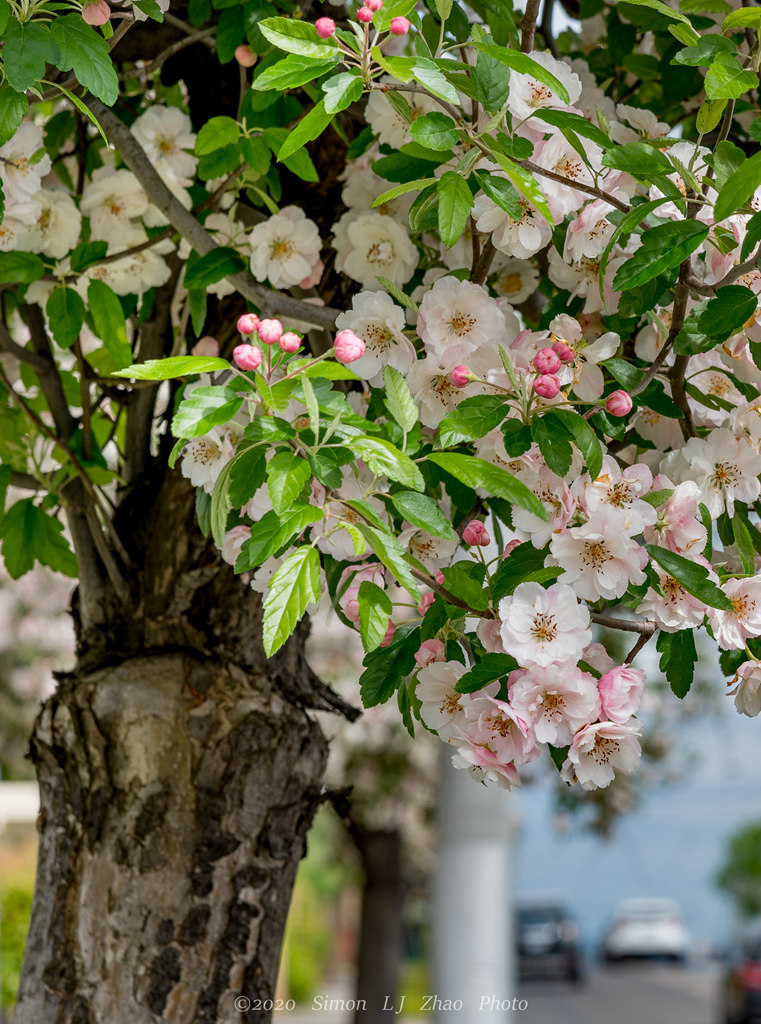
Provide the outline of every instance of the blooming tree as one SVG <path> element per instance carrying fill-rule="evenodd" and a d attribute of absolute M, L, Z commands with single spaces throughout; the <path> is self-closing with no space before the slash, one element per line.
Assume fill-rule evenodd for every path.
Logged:
<path fill-rule="evenodd" d="M 396 698 L 406 729 L 434 731 L 475 779 L 509 787 L 545 746 L 566 782 L 591 791 L 636 768 L 640 754 L 638 711 L 646 680 L 634 659 L 651 637 L 677 698 L 691 689 L 699 627 L 714 637 L 741 712 L 759 713 L 761 484 L 761 330 L 756 318 L 761 238 L 759 8 L 732 9 L 724 0 L 583 1 L 580 20 L 553 37 L 553 0 L 514 11 L 509 0 L 453 4 L 451 0 L 375 0 L 306 17 L 290 0 L 192 1 L 177 13 L 152 0 L 59 6 L 9 0 L 0 4 L 3 74 L 0 96 L 2 435 L 2 484 L 47 492 L 41 501 L 15 495 L 0 523 L 6 567 L 16 577 L 37 561 L 80 577 L 80 660 L 92 671 L 150 649 L 204 652 L 228 625 L 213 591 L 194 599 L 213 562 L 206 536 L 262 600 L 236 634 L 255 646 L 259 674 L 296 679 L 304 614 L 327 601 L 363 642 L 362 701 L 368 708 Z M 184 970 L 162 958 L 143 997 L 160 1014 Z M 168 464 L 161 486 L 194 485 L 196 526 L 152 486 Z M 633 636 L 622 664 L 592 639 L 595 623 Z M 339 706 L 310 679 L 284 690 L 300 706 Z M 162 543 L 185 551 L 148 591 L 140 589 Z M 112 627 L 117 608 L 140 616 L 141 629 Z M 229 964 L 215 1007 L 242 983 Z M 211 58 L 225 86 L 210 96 Z"/>

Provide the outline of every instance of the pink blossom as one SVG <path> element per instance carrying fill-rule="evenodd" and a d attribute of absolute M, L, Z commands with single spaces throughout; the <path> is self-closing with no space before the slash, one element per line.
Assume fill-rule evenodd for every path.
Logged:
<path fill-rule="evenodd" d="M 432 638 L 423 642 L 421 646 L 414 656 L 415 660 L 419 667 L 423 668 L 434 662 L 446 660 L 446 649 L 444 643 L 436 638 Z"/>
<path fill-rule="evenodd" d="M 248 371 L 255 370 L 262 364 L 262 352 L 258 347 L 247 343 L 236 346 L 233 352 L 233 357 L 235 362 L 240 369 Z"/>
<path fill-rule="evenodd" d="M 235 49 L 234 54 L 235 59 L 241 67 L 252 67 L 256 62 L 258 58 L 251 48 L 248 44 L 241 44 Z"/>
<path fill-rule="evenodd" d="M 245 525 L 241 525 L 231 528 L 225 535 L 221 551 L 222 557 L 227 563 L 234 566 L 240 553 L 242 547 L 245 541 L 249 539 L 251 535 L 251 528 Z"/>
<path fill-rule="evenodd" d="M 572 589 L 564 583 L 556 583 L 545 590 L 539 583 L 523 582 L 516 587 L 512 595 L 502 598 L 499 603 L 499 615 L 501 622 L 501 637 L 505 650 L 510 652 L 521 665 L 546 667 L 553 664 L 575 664 L 579 659 L 583 649 L 592 639 L 588 607 L 579 603 Z"/>
<path fill-rule="evenodd" d="M 463 532 L 462 537 L 464 543 L 470 546 L 487 546 L 490 542 L 490 537 L 486 528 L 482 522 L 478 520 L 473 520 L 468 523 Z"/>
<path fill-rule="evenodd" d="M 390 23 L 390 30 L 393 35 L 401 36 L 405 35 L 409 32 L 411 25 L 410 21 L 407 18 L 399 16 L 392 19 Z"/>
<path fill-rule="evenodd" d="M 91 26 L 101 26 L 107 23 L 110 18 L 110 8 L 106 0 L 86 0 L 82 9 L 82 16 L 84 21 Z"/>
<path fill-rule="evenodd" d="M 196 342 L 191 351 L 194 356 L 218 357 L 219 353 L 219 344 L 216 338 L 212 336 L 203 336 Z"/>
<path fill-rule="evenodd" d="M 735 689 L 727 691 L 729 695 L 735 696 L 735 707 L 738 712 L 749 717 L 757 717 L 761 711 L 761 664 L 753 659 L 741 664 L 733 680 Z"/>
<path fill-rule="evenodd" d="M 321 39 L 327 39 L 333 36 L 336 31 L 336 24 L 334 20 L 328 17 L 320 17 L 315 23 L 315 28 L 318 35 Z"/>
<path fill-rule="evenodd" d="M 563 746 L 570 743 L 576 731 L 588 723 L 596 721 L 600 712 L 600 699 L 595 679 L 592 675 L 569 665 L 552 665 L 546 668 L 538 667 L 511 673 L 509 689 L 509 702 L 516 713 L 531 724 L 537 742 Z"/>
<path fill-rule="evenodd" d="M 451 383 L 456 387 L 460 388 L 465 386 L 473 379 L 473 375 L 468 367 L 464 365 L 456 365 L 449 375 Z"/>
<path fill-rule="evenodd" d="M 418 611 L 421 616 L 424 616 L 432 604 L 435 599 L 435 595 L 431 590 L 422 595 L 421 599 L 418 605 Z"/>
<path fill-rule="evenodd" d="M 699 516 L 700 491 L 697 484 L 692 480 L 684 481 L 675 487 L 668 478 L 660 475 L 655 478 L 653 490 L 673 489 L 673 495 L 656 509 L 656 522 L 645 529 L 645 538 L 648 543 L 653 543 L 678 553 L 685 553 L 692 550 L 702 551 L 706 543 L 708 533 Z"/>
<path fill-rule="evenodd" d="M 321 280 L 324 269 L 324 264 L 322 260 L 318 259 L 313 266 L 310 273 L 298 283 L 299 287 L 306 290 L 307 289 L 315 287 Z"/>
<path fill-rule="evenodd" d="M 516 547 L 520 546 L 521 542 L 519 539 L 515 538 L 509 542 L 505 547 L 503 554 L 503 558 L 507 558 L 512 552 Z"/>
<path fill-rule="evenodd" d="M 483 618 L 479 618 L 476 632 L 479 639 L 483 645 L 485 650 L 490 653 L 505 653 L 504 647 L 501 638 L 501 623 L 500 619 Z"/>
<path fill-rule="evenodd" d="M 601 719 L 623 725 L 636 713 L 640 706 L 644 689 L 645 677 L 643 672 L 628 665 L 622 665 L 609 670 L 598 680 L 598 690 L 602 704 Z"/>
<path fill-rule="evenodd" d="M 295 332 L 285 332 L 280 338 L 278 343 L 281 350 L 290 354 L 297 352 L 301 346 L 302 340 Z"/>
<path fill-rule="evenodd" d="M 278 343 L 283 333 L 283 325 L 278 319 L 265 319 L 260 322 L 258 329 L 259 338 L 265 345 L 274 345 Z"/>
<path fill-rule="evenodd" d="M 631 396 L 625 391 L 620 389 L 611 393 L 606 400 L 606 409 L 612 415 L 618 417 L 626 416 L 631 410 L 633 406 L 633 402 Z"/>
<path fill-rule="evenodd" d="M 642 754 L 638 738 L 640 731 L 639 726 L 628 726 L 610 722 L 601 722 L 588 725 L 574 736 L 562 774 L 565 779 L 573 778 L 586 790 L 606 787 L 613 780 L 616 769 L 628 774 L 636 767 Z"/>
<path fill-rule="evenodd" d="M 560 384 L 558 378 L 553 374 L 542 374 L 535 379 L 533 385 L 534 391 L 541 397 L 547 399 L 552 399 L 556 397 L 560 390 Z"/>
<path fill-rule="evenodd" d="M 372 21 L 373 13 L 368 6 L 361 6 L 357 12 L 357 20 L 361 23 L 366 24 Z"/>
<path fill-rule="evenodd" d="M 758 576 L 744 579 L 730 579 L 724 583 L 722 588 L 732 605 L 732 610 L 708 609 L 708 616 L 717 644 L 723 649 L 743 649 L 747 639 L 761 636 L 761 580 Z"/>
<path fill-rule="evenodd" d="M 335 358 L 343 364 L 348 364 L 361 358 L 364 354 L 366 346 L 364 341 L 349 329 L 344 329 L 335 336 L 334 349 Z"/>
<path fill-rule="evenodd" d="M 236 327 L 239 333 L 248 336 L 257 331 L 260 325 L 260 319 L 256 314 L 248 313 L 239 317 Z"/>
<path fill-rule="evenodd" d="M 369 8 L 373 13 L 381 9 L 383 5 L 383 0 L 365 0 L 365 6 Z"/>
<path fill-rule="evenodd" d="M 533 364 L 538 373 L 544 375 L 554 375 L 561 369 L 562 362 L 558 355 L 552 348 L 544 347 L 536 354 L 533 360 Z"/>
<path fill-rule="evenodd" d="M 564 341 L 558 340 L 552 345 L 552 349 L 563 364 L 573 362 L 575 358 L 575 354 L 572 348 Z"/>
<path fill-rule="evenodd" d="M 338 600 L 339 607 L 349 621 L 358 627 L 359 621 L 359 605 L 358 598 L 361 582 L 371 582 L 382 589 L 385 583 L 383 567 L 377 564 L 367 565 L 358 570 L 353 566 L 349 566 L 343 571 L 339 581 L 338 592 L 341 595 Z M 347 581 L 350 581 L 348 586 L 344 587 Z"/>
<path fill-rule="evenodd" d="M 480 693 L 473 696 L 465 706 L 466 725 L 463 731 L 472 747 L 482 747 L 494 754 L 499 763 L 526 763 L 538 756 L 539 750 L 526 720 L 519 716 L 509 704 L 494 697 Z"/>
<path fill-rule="evenodd" d="M 591 515 L 584 525 L 567 529 L 553 535 L 550 541 L 551 558 L 565 570 L 564 580 L 572 586 L 580 598 L 593 601 L 603 598 L 607 600 L 623 597 L 630 583 L 638 585 L 647 580 L 643 570 L 647 562 L 647 553 L 625 530 L 625 520 L 621 512 L 612 508 L 602 508 Z"/>

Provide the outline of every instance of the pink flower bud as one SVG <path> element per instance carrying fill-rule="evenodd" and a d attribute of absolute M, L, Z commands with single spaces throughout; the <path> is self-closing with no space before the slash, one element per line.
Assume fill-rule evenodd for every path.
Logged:
<path fill-rule="evenodd" d="M 235 362 L 240 369 L 246 371 L 255 370 L 261 365 L 262 359 L 262 354 L 261 349 L 248 343 L 234 347 L 233 356 Z"/>
<path fill-rule="evenodd" d="M 407 18 L 399 16 L 392 19 L 390 23 L 390 30 L 392 34 L 399 36 L 406 35 L 409 31 L 411 24 Z"/>
<path fill-rule="evenodd" d="M 315 23 L 315 28 L 319 37 L 322 39 L 327 39 L 333 36 L 336 31 L 336 24 L 334 20 L 328 17 L 320 17 Z"/>
<path fill-rule="evenodd" d="M 556 374 L 561 367 L 562 363 L 560 357 L 552 348 L 544 347 L 536 354 L 533 360 L 533 364 L 538 373 L 543 374 Z"/>
<path fill-rule="evenodd" d="M 373 13 L 379 10 L 383 7 L 383 0 L 365 0 L 364 6 L 368 7 Z"/>
<path fill-rule="evenodd" d="M 384 648 L 390 645 L 393 639 L 395 631 L 395 627 L 394 623 L 390 621 L 385 635 L 379 646 L 382 648 Z"/>
<path fill-rule="evenodd" d="M 248 68 L 253 66 L 256 62 L 258 58 L 251 48 L 248 44 L 242 44 L 235 49 L 234 54 L 236 60 L 240 66 Z"/>
<path fill-rule="evenodd" d="M 371 22 L 373 17 L 373 13 L 371 9 L 367 6 L 363 6 L 358 9 L 357 16 L 358 21 L 365 24 Z"/>
<path fill-rule="evenodd" d="M 507 558 L 511 554 L 513 550 L 521 544 L 521 541 L 517 539 L 512 539 L 506 546 L 503 553 L 503 558 Z"/>
<path fill-rule="evenodd" d="M 435 638 L 424 641 L 414 656 L 418 666 L 422 668 L 434 662 L 446 660 L 446 649 L 444 643 L 440 640 Z"/>
<path fill-rule="evenodd" d="M 260 322 L 258 329 L 259 338 L 265 345 L 274 345 L 278 343 L 283 333 L 283 325 L 278 319 L 265 319 Z"/>
<path fill-rule="evenodd" d="M 438 570 L 435 575 L 436 582 L 441 586 L 444 586 L 445 582 L 445 578 L 443 572 L 440 570 Z"/>
<path fill-rule="evenodd" d="M 457 365 L 450 373 L 449 378 L 452 384 L 456 387 L 460 388 L 469 383 L 473 376 L 469 368 L 464 365 Z"/>
<path fill-rule="evenodd" d="M 260 324 L 259 317 L 255 314 L 247 313 L 238 318 L 236 327 L 239 333 L 248 336 L 254 333 L 258 328 Z"/>
<path fill-rule="evenodd" d="M 425 616 L 425 615 L 435 599 L 435 594 L 431 591 L 430 591 L 422 595 L 422 596 L 418 606 L 418 611 L 421 616 Z"/>
<path fill-rule="evenodd" d="M 560 384 L 557 377 L 552 374 L 544 374 L 539 376 L 534 380 L 533 387 L 535 392 L 541 397 L 548 399 L 554 398 L 558 393 L 560 389 Z"/>
<path fill-rule="evenodd" d="M 343 364 L 348 364 L 362 357 L 365 351 L 365 342 L 349 329 L 344 329 L 335 336 L 334 349 L 335 358 Z"/>
<path fill-rule="evenodd" d="M 209 336 L 204 336 L 196 342 L 191 351 L 193 356 L 217 357 L 219 354 L 219 344 L 216 338 Z"/>
<path fill-rule="evenodd" d="M 471 546 L 487 546 L 490 542 L 490 537 L 483 523 L 478 520 L 471 520 L 464 529 L 462 536 L 464 543 Z"/>
<path fill-rule="evenodd" d="M 287 353 L 295 353 L 300 348 L 302 339 L 294 332 L 285 332 L 280 338 L 278 343 L 281 350 Z"/>
<path fill-rule="evenodd" d="M 82 14 L 83 20 L 88 24 L 92 26 L 101 26 L 105 24 L 109 21 L 111 12 L 108 3 L 104 0 L 88 0 L 83 4 Z"/>
<path fill-rule="evenodd" d="M 563 364 L 569 363 L 573 361 L 575 357 L 575 354 L 572 348 L 564 341 L 558 340 L 553 344 L 552 349 Z"/>
<path fill-rule="evenodd" d="M 632 399 L 626 391 L 619 389 L 610 394 L 606 401 L 606 409 L 612 415 L 618 417 L 626 416 L 631 410 L 633 405 Z"/>
<path fill-rule="evenodd" d="M 349 620 L 357 626 L 359 623 L 359 603 L 357 598 L 350 598 L 344 602 L 343 609 L 344 613 Z"/>

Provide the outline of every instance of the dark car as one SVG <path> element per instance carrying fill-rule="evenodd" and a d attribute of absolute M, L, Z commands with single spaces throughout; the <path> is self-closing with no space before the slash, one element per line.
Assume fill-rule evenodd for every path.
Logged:
<path fill-rule="evenodd" d="M 757 921 L 745 930 L 731 953 L 721 986 L 721 1012 L 720 1021 L 724 1024 L 751 1024 L 751 1022 L 761 1022 L 761 922 Z"/>
<path fill-rule="evenodd" d="M 546 903 L 520 906 L 517 911 L 516 922 L 516 940 L 519 974 L 523 977 L 560 977 L 577 982 L 582 981 L 582 969 L 578 926 L 565 908 L 557 904 Z"/>

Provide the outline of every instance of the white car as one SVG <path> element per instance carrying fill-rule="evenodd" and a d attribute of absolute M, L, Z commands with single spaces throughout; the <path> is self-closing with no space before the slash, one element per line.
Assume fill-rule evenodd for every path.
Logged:
<path fill-rule="evenodd" d="M 689 954 L 691 941 L 678 904 L 669 899 L 629 899 L 620 904 L 605 938 L 603 951 L 606 961 L 612 962 L 628 958 L 667 958 L 680 963 L 685 962 Z"/>

